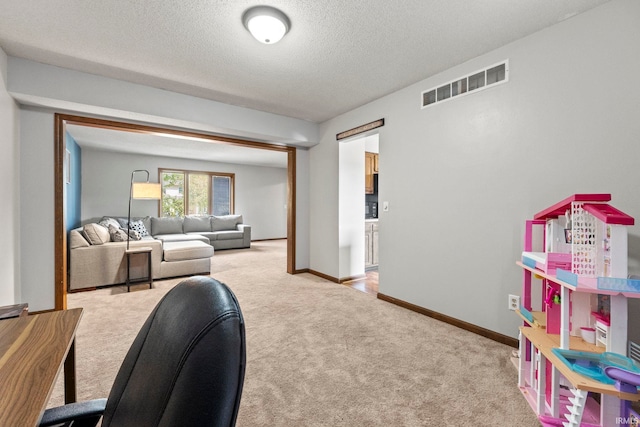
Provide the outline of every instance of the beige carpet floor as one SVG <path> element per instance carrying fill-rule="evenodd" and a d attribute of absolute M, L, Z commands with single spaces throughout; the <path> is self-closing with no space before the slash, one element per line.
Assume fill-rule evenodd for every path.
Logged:
<path fill-rule="evenodd" d="M 250 250 L 217 251 L 212 260 L 212 276 L 225 283 L 236 293 L 245 318 L 247 339 L 247 369 L 237 426 L 539 426 L 537 419 L 518 390 L 516 372 L 509 360 L 512 348 L 377 299 L 371 295 L 306 274 L 286 275 L 286 241 L 254 242 Z M 68 307 L 84 307 L 84 313 L 77 336 L 77 387 L 80 400 L 107 396 L 120 363 L 139 328 L 158 300 L 181 278 L 154 282 L 154 290 L 139 284 L 129 293 L 121 286 L 68 295 Z M 64 402 L 60 378 L 49 403 L 53 407 Z M 157 363 L 163 363 L 159 353 Z"/>

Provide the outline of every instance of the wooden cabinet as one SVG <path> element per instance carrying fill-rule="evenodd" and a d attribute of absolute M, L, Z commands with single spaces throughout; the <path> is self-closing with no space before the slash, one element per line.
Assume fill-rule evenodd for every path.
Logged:
<path fill-rule="evenodd" d="M 378 266 L 379 262 L 379 249 L 378 251 L 379 245 L 378 243 L 379 239 L 378 226 L 378 222 L 376 222 L 372 224 L 372 242 L 371 246 L 373 254 L 372 257 L 373 266 Z"/>
<path fill-rule="evenodd" d="M 365 152 L 365 194 L 374 194 L 374 174 L 378 172 L 378 154 L 370 152 Z"/>
<path fill-rule="evenodd" d="M 378 222 L 376 219 L 371 221 L 365 221 L 365 269 L 375 267 L 379 264 L 378 257 Z"/>

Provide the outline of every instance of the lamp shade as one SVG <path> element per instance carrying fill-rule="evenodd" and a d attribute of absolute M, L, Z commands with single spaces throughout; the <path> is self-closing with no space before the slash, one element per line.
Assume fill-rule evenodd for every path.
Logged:
<path fill-rule="evenodd" d="M 161 198 L 161 186 L 159 183 L 137 182 L 133 182 L 132 185 L 132 199 L 148 199 L 157 200 Z"/>
<path fill-rule="evenodd" d="M 265 44 L 273 44 L 279 41 L 289 31 L 290 25 L 290 21 L 284 13 L 277 9 L 267 6 L 257 6 L 247 10 L 243 15 L 243 23 L 252 35 L 259 41 Z"/>

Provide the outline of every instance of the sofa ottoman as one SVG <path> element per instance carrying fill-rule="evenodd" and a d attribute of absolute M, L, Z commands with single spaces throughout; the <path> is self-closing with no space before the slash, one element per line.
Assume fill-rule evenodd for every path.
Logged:
<path fill-rule="evenodd" d="M 206 274 L 210 273 L 211 259 L 214 253 L 214 247 L 199 240 L 193 240 L 195 241 L 163 242 L 163 261 L 160 266 L 161 268 L 161 277 L 171 277 L 198 274 Z"/>

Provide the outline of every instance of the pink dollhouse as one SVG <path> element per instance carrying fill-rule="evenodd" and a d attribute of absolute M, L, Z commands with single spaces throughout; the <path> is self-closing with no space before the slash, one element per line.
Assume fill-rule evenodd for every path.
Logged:
<path fill-rule="evenodd" d="M 524 321 L 519 336 L 518 386 L 544 426 L 590 426 L 609 427 L 632 424 L 637 416 L 630 408 L 629 401 L 640 401 L 637 387 L 640 380 L 640 366 L 627 357 L 627 298 L 640 298 L 640 281 L 627 279 L 627 227 L 634 224 L 633 218 L 608 204 L 611 199 L 610 194 L 576 194 L 538 213 L 526 222 L 523 257 L 517 264 L 523 269 L 522 305 L 518 313 Z M 621 372 L 626 375 L 624 381 L 615 377 Z"/>

